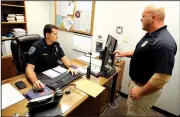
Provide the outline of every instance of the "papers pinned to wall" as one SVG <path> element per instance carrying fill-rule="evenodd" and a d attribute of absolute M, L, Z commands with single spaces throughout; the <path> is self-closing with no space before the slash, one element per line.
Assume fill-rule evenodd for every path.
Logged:
<path fill-rule="evenodd" d="M 67 10 L 68 2 L 64 1 L 57 1 L 57 5 L 56 8 L 57 6 L 56 11 L 57 15 L 58 15 L 62 16 L 67 17 Z"/>
<path fill-rule="evenodd" d="M 62 16 L 58 15 L 57 16 L 57 22 L 56 23 L 58 27 L 60 27 L 62 23 Z"/>
<path fill-rule="evenodd" d="M 73 15 L 75 4 L 75 2 L 71 2 L 73 1 L 69 2 L 68 8 L 66 9 L 68 9 L 67 13 L 69 14 L 67 15 Z"/>
<path fill-rule="evenodd" d="M 89 11 L 81 11 L 80 13 L 80 17 L 79 18 L 75 18 L 74 21 L 73 29 L 74 28 L 76 30 L 85 32 L 89 33 L 90 32 L 91 24 L 91 12 Z"/>
<path fill-rule="evenodd" d="M 93 24 L 92 25 L 94 18 L 94 8 L 95 2 L 93 1 L 56 1 L 56 17 L 56 22 L 57 28 L 58 26 L 60 30 L 64 30 L 72 32 L 77 32 L 85 34 L 89 34 L 92 35 L 93 30 L 91 29 Z"/>
<path fill-rule="evenodd" d="M 67 17 L 67 15 L 73 15 L 73 14 L 75 3 L 71 1 L 57 1 L 57 5 L 56 8 L 57 6 L 56 11 L 57 15 L 59 15 L 63 17 Z"/>
<path fill-rule="evenodd" d="M 92 11 L 92 1 L 77 1 L 76 4 L 76 10 L 79 11 L 89 11 L 87 12 Z"/>
<path fill-rule="evenodd" d="M 63 19 L 64 28 L 68 30 L 69 31 L 74 22 L 71 17 L 68 17 Z"/>
<path fill-rule="evenodd" d="M 73 49 L 79 51 L 86 53 L 89 53 L 91 50 L 91 36 L 84 35 L 78 34 L 74 34 L 73 37 Z"/>

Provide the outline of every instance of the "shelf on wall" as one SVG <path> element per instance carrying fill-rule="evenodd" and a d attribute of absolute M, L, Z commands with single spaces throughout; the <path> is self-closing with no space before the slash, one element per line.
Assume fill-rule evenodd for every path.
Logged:
<path fill-rule="evenodd" d="M 1 57 L 3 58 L 2 59 L 8 58 L 13 56 L 11 55 L 5 55 Z"/>
<path fill-rule="evenodd" d="M 1 36 L 1 41 L 12 40 L 16 38 L 13 37 L 9 37 L 11 38 L 6 37 L 8 38 L 2 38 Z"/>
<path fill-rule="evenodd" d="M 17 7 L 25 7 L 21 5 L 16 5 L 8 4 L 2 4 L 0 5 L 4 6 Z"/>
<path fill-rule="evenodd" d="M 1 22 L 1 24 L 25 24 L 27 22 Z"/>

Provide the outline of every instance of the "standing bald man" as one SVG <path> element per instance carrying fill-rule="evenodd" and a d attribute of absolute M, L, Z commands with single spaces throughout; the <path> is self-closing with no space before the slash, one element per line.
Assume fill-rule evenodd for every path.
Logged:
<path fill-rule="evenodd" d="M 148 5 L 144 10 L 142 14 L 141 23 L 142 21 L 142 29 L 146 31 L 147 32 L 143 37 L 138 43 L 134 51 L 127 52 L 123 52 L 119 50 L 117 50 L 113 53 L 116 53 L 116 56 L 127 57 L 131 57 L 130 68 L 129 74 L 131 78 L 131 80 L 129 83 L 129 94 L 127 102 L 128 107 L 127 112 L 127 116 L 146 116 L 161 94 L 162 89 L 164 85 L 168 82 L 172 74 L 173 66 L 174 68 L 175 57 L 177 49 L 177 47 L 176 43 L 174 39 L 167 29 L 167 25 L 164 25 L 165 13 L 165 9 L 162 7 L 154 5 Z"/>

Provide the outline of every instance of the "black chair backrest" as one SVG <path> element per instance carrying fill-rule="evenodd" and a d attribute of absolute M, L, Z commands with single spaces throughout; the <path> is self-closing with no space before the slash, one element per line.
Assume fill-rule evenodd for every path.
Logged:
<path fill-rule="evenodd" d="M 42 37 L 37 34 L 31 34 L 33 35 L 28 35 L 20 37 L 18 37 L 14 40 L 11 41 L 11 48 L 12 54 L 15 64 L 17 71 L 20 74 L 25 73 L 25 70 L 27 62 L 28 56 L 28 52 L 33 43 L 41 39 L 41 38 Z"/>

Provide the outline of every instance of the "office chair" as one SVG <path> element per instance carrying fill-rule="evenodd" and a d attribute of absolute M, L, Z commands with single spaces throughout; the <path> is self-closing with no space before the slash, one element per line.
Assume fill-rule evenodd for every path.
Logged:
<path fill-rule="evenodd" d="M 25 73 L 25 70 L 28 58 L 28 52 L 33 43 L 41 39 L 41 38 L 42 37 L 37 34 L 31 34 L 33 35 L 28 35 L 20 37 L 18 37 L 14 40 L 11 41 L 11 48 L 12 54 L 14 61 L 17 71 L 18 74 L 22 74 Z"/>

